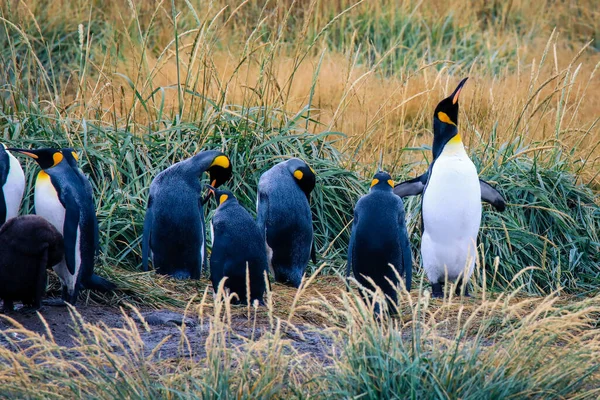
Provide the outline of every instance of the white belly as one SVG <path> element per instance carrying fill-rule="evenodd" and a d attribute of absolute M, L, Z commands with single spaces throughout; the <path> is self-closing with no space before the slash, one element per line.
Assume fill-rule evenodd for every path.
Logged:
<path fill-rule="evenodd" d="M 2 189 L 6 204 L 7 209 L 7 213 L 6 220 L 18 216 L 25 186 L 25 179 L 23 171 L 19 162 L 12 154 L 8 153 L 10 162 L 9 167 L 10 167 L 6 182 Z"/>
<path fill-rule="evenodd" d="M 34 199 L 36 214 L 43 217 L 54 226 L 63 235 L 64 222 L 66 210 L 60 201 L 57 193 L 51 183 L 49 178 L 40 173 L 36 182 L 34 194 Z M 64 256 L 60 263 L 53 266 L 54 271 L 56 272 L 63 285 L 67 287 L 70 295 L 74 291 L 81 264 L 80 251 L 80 230 L 78 227 L 77 232 L 75 248 L 75 274 L 69 273 Z"/>
<path fill-rule="evenodd" d="M 482 209 L 480 184 L 475 166 L 464 151 L 446 152 L 446 148 L 433 166 L 429 182 L 423 198 L 423 219 L 424 229 L 421 246 L 423 265 L 429 279 L 433 283 L 443 280 L 446 273 L 449 280 L 455 280 L 462 274 L 468 279 L 472 273 L 475 261 L 477 237 L 480 225 Z"/>

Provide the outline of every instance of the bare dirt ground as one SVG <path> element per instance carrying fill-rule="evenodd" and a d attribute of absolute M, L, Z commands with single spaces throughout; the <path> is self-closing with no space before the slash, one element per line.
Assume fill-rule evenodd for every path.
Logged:
<path fill-rule="evenodd" d="M 205 354 L 205 344 L 210 328 L 210 317 L 213 313 L 211 300 L 205 310 L 205 318 L 199 319 L 196 311 L 190 310 L 184 318 L 184 309 L 158 309 L 147 307 L 138 307 L 139 314 L 128 307 L 118 305 L 102 305 L 81 301 L 77 305 L 76 310 L 84 322 L 109 328 L 128 328 L 127 316 L 132 318 L 145 345 L 144 352 L 148 355 L 161 343 L 160 351 L 155 354 L 159 358 L 189 357 L 202 358 Z M 244 306 L 233 306 L 227 322 L 233 329 L 229 341 L 231 345 L 242 344 L 247 338 L 257 338 L 273 329 L 273 321 L 279 317 L 283 320 L 287 319 L 295 294 L 295 289 L 273 284 L 273 319 L 264 306 L 255 311 Z M 49 337 L 48 330 L 56 344 L 66 347 L 77 346 L 77 325 L 69 308 L 45 305 L 38 313 L 23 314 L 18 310 L 5 315 L 0 314 L 0 332 L 16 327 L 10 318 L 27 330 Z M 315 327 L 321 325 L 320 317 L 300 308 L 292 319 L 295 329 L 282 329 L 285 338 L 291 340 L 293 346 L 299 353 L 307 353 L 320 359 L 325 359 L 330 352 L 331 338 L 319 332 Z M 325 278 L 316 285 L 307 289 L 299 303 L 304 303 L 325 293 L 330 297 L 335 289 L 342 282 L 337 278 Z M 13 341 L 27 343 L 23 334 L 11 330 L 10 334 Z M 8 342 L 6 337 L 0 337 L 0 345 L 7 346 Z M 182 340 L 182 331 L 185 331 L 185 345 Z M 161 344 L 165 337 L 169 337 L 166 342 Z M 145 322 L 140 319 L 140 314 Z"/>

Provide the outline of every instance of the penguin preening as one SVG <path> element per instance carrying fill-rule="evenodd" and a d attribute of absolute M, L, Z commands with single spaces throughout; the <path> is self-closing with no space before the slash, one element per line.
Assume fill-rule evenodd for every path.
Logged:
<path fill-rule="evenodd" d="M 393 180 L 387 172 L 379 171 L 372 179 L 370 192 L 359 199 L 355 206 L 353 223 L 348 252 L 348 261 L 346 274 L 348 278 L 352 269 L 356 279 L 361 285 L 370 290 L 376 290 L 367 278 L 371 279 L 382 291 L 387 298 L 390 305 L 389 310 L 393 313 L 397 299 L 398 276 L 404 276 L 406 289 L 410 292 L 412 276 L 412 258 L 405 220 L 405 214 L 402 199 L 393 193 Z"/>
<path fill-rule="evenodd" d="M 154 267 L 158 273 L 170 275 L 179 279 L 200 279 L 202 268 L 206 261 L 206 246 L 201 178 L 204 172 L 208 171 L 211 185 L 217 187 L 229 180 L 232 174 L 232 167 L 229 158 L 220 151 L 211 150 L 201 152 L 166 169 L 157 175 L 150 185 L 150 192 L 144 225 L 142 248 L 142 269 L 148 271 L 148 259 L 151 253 Z"/>
<path fill-rule="evenodd" d="M 62 283 L 64 301 L 75 305 L 80 287 L 104 291 L 109 291 L 115 289 L 115 285 L 111 282 L 94 274 L 94 265 L 97 243 L 97 221 L 94 202 L 87 179 L 79 170 L 76 163 L 69 162 L 68 158 L 73 156 L 71 149 L 65 150 L 48 148 L 35 150 L 19 149 L 8 149 L 28 156 L 34 159 L 42 169 L 38 174 L 35 185 L 34 202 L 36 214 L 46 218 L 64 237 L 65 257 L 53 267 Z"/>
<path fill-rule="evenodd" d="M 314 172 L 303 160 L 293 158 L 276 165 L 264 173 L 259 180 L 257 202 L 257 221 L 261 234 L 265 238 L 269 267 L 276 281 L 299 288 L 311 254 L 315 262 L 313 236 L 312 215 L 309 202 L 310 194 L 315 187 L 316 177 Z"/>
<path fill-rule="evenodd" d="M 267 254 L 264 240 L 255 221 L 245 208 L 241 205 L 230 191 L 221 190 L 210 187 L 217 203 L 217 208 L 211 222 L 212 249 L 210 260 L 210 267 L 211 279 L 215 292 L 223 278 L 227 278 L 224 285 L 229 292 L 236 293 L 238 300 L 233 302 L 247 304 L 248 297 L 252 303 L 256 299 L 263 305 L 263 298 L 266 290 Z M 250 294 L 246 293 L 248 285 L 250 289 Z M 246 284 L 249 277 L 249 285 Z"/>
<path fill-rule="evenodd" d="M 0 229 L 0 297 L 4 303 L 3 308 L 6 313 L 13 310 L 15 301 L 22 301 L 24 306 L 23 311 L 33 311 L 39 309 L 46 289 L 47 277 L 46 270 L 59 263 L 64 257 L 63 237 L 57 229 L 43 217 L 32 215 L 27 215 L 9 219 Z"/>
<path fill-rule="evenodd" d="M 424 268 L 432 285 L 432 296 L 442 297 L 445 278 L 458 283 L 455 293 L 459 294 L 462 286 L 464 293 L 468 297 L 467 283 L 473 272 L 475 262 L 477 237 L 480 226 L 482 211 L 481 201 L 488 202 L 499 211 L 505 210 L 505 202 L 501 194 L 485 181 L 479 179 L 476 168 L 466 152 L 457 126 L 459 106 L 458 101 L 460 93 L 467 79 L 464 78 L 453 93 L 438 104 L 434 112 L 433 131 L 433 160 L 426 173 L 414 179 L 401 183 L 394 188 L 394 193 L 401 197 L 422 194 L 422 230 L 421 253 Z"/>
<path fill-rule="evenodd" d="M 16 217 L 18 215 L 25 187 L 25 180 L 24 173 L 18 160 L 6 150 L 7 146 L 1 143 L 0 148 L 0 226 L 5 223 L 8 219 Z"/>

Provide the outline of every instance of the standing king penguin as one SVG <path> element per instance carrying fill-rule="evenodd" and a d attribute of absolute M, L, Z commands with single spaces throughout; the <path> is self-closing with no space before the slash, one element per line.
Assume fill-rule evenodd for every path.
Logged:
<path fill-rule="evenodd" d="M 0 227 L 9 219 L 18 215 L 25 187 L 25 180 L 24 173 L 18 160 L 6 150 L 6 145 L 2 144 L 0 146 Z"/>
<path fill-rule="evenodd" d="M 47 148 L 34 150 L 20 149 L 8 149 L 28 156 L 34 159 L 42 169 L 38 174 L 36 181 L 34 196 L 35 213 L 45 218 L 64 236 L 65 257 L 57 264 L 53 268 L 61 281 L 63 290 L 63 300 L 74 305 L 81 287 L 107 292 L 115 289 L 115 285 L 111 282 L 94 274 L 94 267 L 97 242 L 97 220 L 93 198 L 90 191 L 91 186 L 83 174 L 69 163 L 65 157 L 65 152 L 69 153 L 66 157 L 73 157 L 73 150 Z"/>
<path fill-rule="evenodd" d="M 355 206 L 353 224 L 348 253 L 348 262 L 346 276 L 349 277 L 351 268 L 356 279 L 361 285 L 370 290 L 376 290 L 366 278 L 370 278 L 381 289 L 388 299 L 390 313 L 394 312 L 397 301 L 397 294 L 398 276 L 405 275 L 406 289 L 410 292 L 412 276 L 412 258 L 405 221 L 405 213 L 402 199 L 393 193 L 393 181 L 387 172 L 379 171 L 373 178 L 369 194 L 361 197 Z"/>
<path fill-rule="evenodd" d="M 248 297 L 252 303 L 256 299 L 262 305 L 266 286 L 267 256 L 264 240 L 255 221 L 244 207 L 242 207 L 231 192 L 210 187 L 215 196 L 217 208 L 211 222 L 212 250 L 210 260 L 211 281 L 216 292 L 221 281 L 226 276 L 225 287 L 231 292 L 237 294 L 239 302 L 247 305 Z M 248 273 L 250 293 L 247 293 L 247 275 Z"/>
<path fill-rule="evenodd" d="M 499 211 L 505 210 L 505 202 L 501 194 L 486 182 L 479 179 L 476 168 L 466 152 L 457 126 L 459 106 L 458 101 L 460 93 L 467 79 L 465 77 L 450 96 L 439 103 L 434 111 L 433 126 L 434 135 L 433 144 L 433 160 L 426 173 L 414 179 L 401 183 L 394 188 L 394 193 L 401 197 L 422 194 L 422 231 L 421 252 L 424 269 L 432 285 L 432 296 L 443 297 L 444 278 L 457 282 L 456 295 L 460 294 L 461 288 L 464 288 L 464 295 L 468 296 L 467 283 L 473 272 L 475 262 L 477 237 L 480 226 L 482 211 L 481 200 L 488 202 Z"/>
<path fill-rule="evenodd" d="M 151 253 L 154 267 L 158 273 L 170 275 L 178 279 L 200 279 L 202 268 L 206 261 L 206 246 L 201 177 L 204 172 L 208 171 L 212 187 L 217 187 L 229 180 L 232 174 L 232 167 L 229 158 L 220 151 L 211 150 L 201 152 L 166 169 L 157 175 L 150 185 L 150 192 L 144 225 L 142 248 L 142 266 L 144 271 L 148 271 L 148 259 Z"/>
<path fill-rule="evenodd" d="M 303 161 L 297 158 L 293 158 L 276 165 L 264 173 L 259 180 L 257 202 L 257 221 L 261 234 L 265 238 L 269 267 L 276 281 L 295 287 L 299 287 L 310 257 L 316 262 L 313 239 L 312 213 L 310 207 L 310 195 L 315 186 L 316 178 L 314 171 Z"/>

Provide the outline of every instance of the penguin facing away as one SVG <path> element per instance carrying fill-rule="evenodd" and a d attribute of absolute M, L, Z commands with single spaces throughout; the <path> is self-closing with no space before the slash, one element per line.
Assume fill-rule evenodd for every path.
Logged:
<path fill-rule="evenodd" d="M 206 261 L 206 245 L 201 179 L 204 172 L 208 171 L 211 185 L 217 187 L 229 180 L 232 174 L 232 167 L 229 158 L 220 151 L 211 150 L 201 152 L 189 158 L 174 164 L 157 175 L 150 185 L 150 192 L 144 224 L 142 247 L 142 269 L 148 271 L 148 259 L 151 253 L 154 267 L 158 273 L 170 275 L 179 279 L 200 279 L 202 268 Z"/>
<path fill-rule="evenodd" d="M 6 145 L 0 144 L 0 226 L 5 223 L 8 219 L 16 217 L 18 215 L 25 187 L 25 179 L 23 170 L 18 160 L 6 150 Z"/>
<path fill-rule="evenodd" d="M 215 189 L 210 187 L 217 203 L 217 208 L 211 222 L 212 250 L 210 260 L 211 279 L 214 290 L 216 291 L 222 279 L 226 277 L 225 288 L 230 291 L 237 294 L 238 300 L 233 302 L 247 304 L 248 297 L 251 302 L 258 300 L 260 304 L 264 304 L 263 299 L 266 288 L 267 255 L 264 240 L 255 221 L 244 207 L 240 205 L 238 201 L 230 191 Z M 250 293 L 247 293 L 247 275 L 248 273 Z"/>
<path fill-rule="evenodd" d="M 482 211 L 481 201 L 488 202 L 499 211 L 505 210 L 505 201 L 501 194 L 485 181 L 479 179 L 476 168 L 466 152 L 457 126 L 459 106 L 458 101 L 460 93 L 467 79 L 464 78 L 453 93 L 438 104 L 434 112 L 433 160 L 425 174 L 395 186 L 394 193 L 401 197 L 422 194 L 422 230 L 421 253 L 424 268 L 432 285 L 432 296 L 443 297 L 444 280 L 457 281 L 456 295 L 460 294 L 461 287 L 464 287 L 464 295 L 468 296 L 467 283 L 473 272 L 476 254 L 477 237 L 480 226 Z"/>
<path fill-rule="evenodd" d="M 93 199 L 78 173 L 65 159 L 63 152 L 59 149 L 47 148 L 34 150 L 20 149 L 8 149 L 28 156 L 34 159 L 42 169 L 38 174 L 35 185 L 34 198 L 35 212 L 49 221 L 64 236 L 65 257 L 57 264 L 53 268 L 61 280 L 63 291 L 63 300 L 75 305 L 79 291 L 82 287 L 104 291 L 110 291 L 116 287 L 113 283 L 94 274 L 94 267 L 97 231 L 97 222 L 94 203 Z"/>
<path fill-rule="evenodd" d="M 356 279 L 361 285 L 370 290 L 376 290 L 367 278 L 371 279 L 382 290 L 390 305 L 389 310 L 393 312 L 397 303 L 397 296 L 398 276 L 404 276 L 406 289 L 410 292 L 412 276 L 412 258 L 405 221 L 405 214 L 402 199 L 393 193 L 393 180 L 387 172 L 379 171 L 373 176 L 370 192 L 360 198 L 355 206 L 353 224 L 348 252 L 348 261 L 346 273 L 346 277 L 350 276 L 351 268 Z"/>
<path fill-rule="evenodd" d="M 315 187 L 316 177 L 314 171 L 303 161 L 295 157 L 274 166 L 263 174 L 259 180 L 257 202 L 257 221 L 259 229 L 265 240 L 269 267 L 276 281 L 295 287 L 299 287 L 310 257 L 315 260 L 313 237 L 312 215 L 309 202 L 310 194 Z"/>
<path fill-rule="evenodd" d="M 50 269 L 64 258 L 63 238 L 59 231 L 43 217 L 32 215 L 27 215 L 10 219 L 0 229 L 0 297 L 4 301 L 3 312 L 9 312 L 14 310 L 14 301 L 22 301 L 24 306 L 23 311 L 35 311 L 41 307 L 41 301 L 46 289 L 47 277 L 46 269 Z"/>

